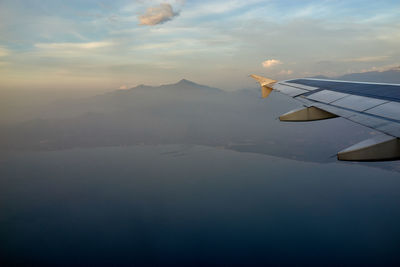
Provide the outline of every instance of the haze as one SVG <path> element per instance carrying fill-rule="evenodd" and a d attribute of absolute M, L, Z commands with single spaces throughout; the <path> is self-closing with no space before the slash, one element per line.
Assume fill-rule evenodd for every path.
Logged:
<path fill-rule="evenodd" d="M 279 80 L 297 77 L 315 76 L 362 81 L 400 83 L 400 1 L 200 1 L 118 0 L 114 1 L 74 0 L 0 0 L 0 266 L 110 265 L 167 266 L 254 265 L 258 266 L 305 265 L 355 265 L 400 266 L 400 220 L 400 161 L 382 162 L 343 162 L 336 159 L 336 152 L 378 134 L 373 130 L 351 122 L 341 117 L 322 121 L 286 123 L 276 119 L 282 114 L 301 106 L 297 101 L 273 91 L 268 99 L 261 99 L 260 86 L 247 76 L 253 73 Z"/>

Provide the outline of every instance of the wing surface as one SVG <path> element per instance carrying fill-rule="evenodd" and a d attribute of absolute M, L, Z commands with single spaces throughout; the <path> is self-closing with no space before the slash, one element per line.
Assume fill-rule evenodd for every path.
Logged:
<path fill-rule="evenodd" d="M 307 78 L 290 80 L 279 82 L 268 82 L 273 80 L 260 76 L 252 75 L 260 84 L 262 88 L 267 86 L 273 91 L 277 91 L 293 98 L 302 103 L 303 108 L 288 112 L 279 117 L 281 121 L 311 121 L 341 117 L 370 128 L 380 133 L 378 136 L 361 142 L 338 153 L 338 160 L 367 161 L 387 160 L 400 159 L 400 84 L 371 83 L 340 81 Z"/>

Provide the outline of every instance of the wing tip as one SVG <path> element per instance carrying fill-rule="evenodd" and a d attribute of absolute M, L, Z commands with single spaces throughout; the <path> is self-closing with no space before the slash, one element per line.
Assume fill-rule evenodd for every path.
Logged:
<path fill-rule="evenodd" d="M 273 91 L 273 87 L 272 87 L 277 81 L 272 79 L 257 75 L 253 74 L 251 74 L 248 76 L 258 81 L 261 87 L 262 94 L 262 98 L 267 98 L 272 91 Z"/>
<path fill-rule="evenodd" d="M 277 81 L 272 79 L 261 76 L 255 74 L 251 74 L 248 76 L 258 81 L 262 86 L 265 85 L 269 85 L 277 82 Z"/>

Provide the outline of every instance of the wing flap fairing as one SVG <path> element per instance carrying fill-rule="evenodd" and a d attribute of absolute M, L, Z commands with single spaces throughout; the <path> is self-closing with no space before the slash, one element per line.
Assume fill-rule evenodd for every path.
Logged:
<path fill-rule="evenodd" d="M 307 107 L 299 109 L 294 110 L 284 114 L 279 117 L 280 121 L 298 122 L 303 121 L 311 121 L 329 119 L 339 117 L 336 115 L 319 108 L 312 106 L 311 107 Z"/>
<path fill-rule="evenodd" d="M 382 134 L 369 139 L 365 140 L 339 152 L 336 157 L 340 160 L 349 161 L 377 161 L 394 160 L 400 158 L 400 142 L 399 138 L 398 138 L 383 134 Z"/>

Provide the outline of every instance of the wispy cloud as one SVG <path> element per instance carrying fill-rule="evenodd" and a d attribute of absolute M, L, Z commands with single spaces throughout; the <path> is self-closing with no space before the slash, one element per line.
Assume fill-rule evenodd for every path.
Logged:
<path fill-rule="evenodd" d="M 191 17 L 191 18 L 195 17 L 199 17 L 213 15 L 221 15 L 237 11 L 242 11 L 247 8 L 255 4 L 262 2 L 262 0 L 250 0 L 246 1 L 238 0 L 233 0 L 229 1 L 200 1 L 191 3 L 193 8 L 184 11 L 181 16 Z"/>
<path fill-rule="evenodd" d="M 144 25 L 153 26 L 159 24 L 161 24 L 174 18 L 174 17 L 179 15 L 179 12 L 175 12 L 170 4 L 166 3 L 162 3 L 158 6 L 154 7 L 150 7 L 147 9 L 145 14 L 139 16 L 140 25 Z"/>
<path fill-rule="evenodd" d="M 9 55 L 9 50 L 1 46 L 0 47 L 0 57 L 3 57 Z"/>
<path fill-rule="evenodd" d="M 293 71 L 291 70 L 283 70 L 281 71 L 277 74 L 282 75 L 287 75 L 285 76 L 293 74 Z"/>
<path fill-rule="evenodd" d="M 89 50 L 107 47 L 111 46 L 114 44 L 111 42 L 87 42 L 85 43 L 39 43 L 35 44 L 36 49 L 37 48 L 44 49 L 67 50 Z"/>
<path fill-rule="evenodd" d="M 74 60 L 89 60 L 89 58 L 99 61 L 105 60 L 106 57 L 111 54 L 115 55 L 116 49 L 112 49 L 117 44 L 113 42 L 103 41 L 98 42 L 71 42 L 49 43 L 37 43 L 33 45 L 34 49 L 20 53 L 14 60 L 20 61 L 22 55 L 26 57 L 26 59 L 36 60 L 40 60 L 44 58 L 52 58 L 52 62 L 54 62 L 50 64 L 54 64 L 57 62 L 62 65 L 65 64 L 64 59 L 70 62 Z M 40 66 L 44 68 L 44 65 Z"/>
<path fill-rule="evenodd" d="M 376 71 L 378 72 L 382 72 L 386 71 L 391 70 L 399 71 L 400 73 L 400 68 L 399 64 L 390 64 L 392 65 L 378 66 L 374 66 L 370 68 L 361 70 L 361 73 Z"/>
<path fill-rule="evenodd" d="M 268 59 L 270 60 L 266 60 L 262 62 L 262 66 L 265 68 L 270 68 L 274 66 L 282 64 L 283 63 L 279 60 L 275 59 Z"/>
<path fill-rule="evenodd" d="M 362 62 L 366 63 L 371 62 L 379 62 L 387 60 L 390 57 L 386 56 L 366 56 L 364 57 L 352 58 L 341 60 L 344 62 Z"/>

